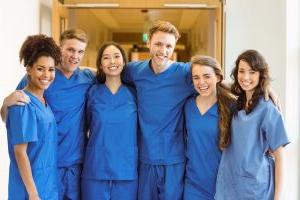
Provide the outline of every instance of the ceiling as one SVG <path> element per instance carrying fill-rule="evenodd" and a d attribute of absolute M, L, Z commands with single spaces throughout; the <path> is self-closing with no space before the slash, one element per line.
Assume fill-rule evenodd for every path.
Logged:
<path fill-rule="evenodd" d="M 80 4 L 86 4 L 83 6 L 87 6 L 87 4 L 98 4 L 98 6 L 105 7 L 104 5 L 113 4 L 114 7 L 125 8 L 153 8 L 174 7 L 174 6 L 178 7 L 206 7 L 208 8 L 217 6 L 220 0 L 60 0 L 65 4 L 73 5 Z"/>
<path fill-rule="evenodd" d="M 90 9 L 88 10 L 94 14 L 97 18 L 99 20 L 107 27 L 112 30 L 120 30 L 128 32 L 139 32 L 145 30 L 147 30 L 152 23 L 157 20 L 162 20 L 169 21 L 172 23 L 182 31 L 189 30 L 195 23 L 198 19 L 199 14 L 207 13 L 211 12 L 207 10 L 185 9 Z"/>

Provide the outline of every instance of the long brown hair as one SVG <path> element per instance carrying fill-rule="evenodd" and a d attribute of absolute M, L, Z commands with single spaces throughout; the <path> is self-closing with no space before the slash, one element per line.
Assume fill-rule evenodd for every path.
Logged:
<path fill-rule="evenodd" d="M 231 130 L 232 108 L 235 101 L 235 98 L 221 81 L 223 80 L 223 74 L 220 66 L 218 62 L 213 58 L 209 56 L 207 56 L 197 55 L 192 57 L 191 62 L 191 71 L 196 65 L 205 66 L 211 67 L 219 78 L 220 81 L 218 82 L 216 86 L 217 90 L 217 101 L 219 117 L 218 125 L 219 129 L 219 148 L 222 149 L 227 148 L 230 143 L 231 139 L 230 128 Z"/>
<path fill-rule="evenodd" d="M 245 109 L 245 110 L 247 114 L 251 112 L 254 109 L 258 102 L 260 97 L 264 95 L 270 82 L 269 70 L 268 65 L 264 58 L 258 51 L 254 50 L 248 50 L 239 55 L 235 62 L 235 67 L 231 74 L 232 79 L 233 77 L 234 82 L 231 89 L 234 94 L 238 97 L 237 104 L 237 111 L 240 110 Z M 259 72 L 259 81 L 258 85 L 255 89 L 251 98 L 252 99 L 247 102 L 249 102 L 247 108 L 246 107 L 246 101 L 247 103 L 246 95 L 245 91 L 242 89 L 238 82 L 238 76 L 239 64 L 241 60 L 246 62 L 250 65 L 251 69 L 257 72 Z"/>

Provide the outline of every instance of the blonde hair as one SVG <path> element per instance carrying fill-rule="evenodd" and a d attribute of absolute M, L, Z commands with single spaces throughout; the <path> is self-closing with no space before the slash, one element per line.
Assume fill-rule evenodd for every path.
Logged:
<path fill-rule="evenodd" d="M 86 34 L 83 30 L 79 29 L 69 29 L 65 31 L 60 35 L 60 45 L 62 45 L 65 40 L 72 39 L 76 39 L 82 42 L 87 43 L 88 41 L 87 35 Z"/>
<path fill-rule="evenodd" d="M 161 21 L 159 20 L 158 22 L 157 20 L 149 30 L 149 38 L 150 40 L 154 33 L 161 31 L 162 32 L 168 33 L 174 35 L 174 36 L 176 40 L 177 41 L 180 37 L 180 35 L 177 29 L 174 25 L 169 22 L 165 21 Z"/>

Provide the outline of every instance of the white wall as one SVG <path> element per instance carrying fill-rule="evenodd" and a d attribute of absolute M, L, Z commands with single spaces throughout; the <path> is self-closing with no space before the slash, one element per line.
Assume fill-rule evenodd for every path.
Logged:
<path fill-rule="evenodd" d="M 299 19 L 299 4 L 298 0 L 291 0 L 287 1 L 283 0 L 226 0 L 226 22 L 225 57 L 226 77 L 228 78 L 234 65 L 234 61 L 241 52 L 251 48 L 256 49 L 264 55 L 270 67 L 271 75 L 273 80 L 272 85 L 276 92 L 279 96 L 283 105 L 283 113 L 285 117 L 286 125 L 290 139 L 292 143 L 285 148 L 286 157 L 285 158 L 285 190 L 284 195 L 286 200 L 299 200 L 299 194 L 298 190 L 299 186 L 299 99 L 299 55 L 300 57 L 299 28 L 300 24 Z"/>
<path fill-rule="evenodd" d="M 9 0 L 9 1 L 0 1 L 0 25 L 1 29 L 0 34 L 0 52 L 1 60 L 0 71 L 1 69 L 0 78 L 0 102 L 2 102 L 5 96 L 15 89 L 18 82 L 25 73 L 24 67 L 19 64 L 18 54 L 20 46 L 27 36 L 30 35 L 39 33 L 39 18 L 40 14 L 39 9 L 40 7 L 39 0 Z M 4 123 L 0 122 L 0 158 L 1 162 L 0 173 L 0 199 L 7 199 L 7 192 L 8 174 L 9 162 L 7 150 L 6 132 Z"/>

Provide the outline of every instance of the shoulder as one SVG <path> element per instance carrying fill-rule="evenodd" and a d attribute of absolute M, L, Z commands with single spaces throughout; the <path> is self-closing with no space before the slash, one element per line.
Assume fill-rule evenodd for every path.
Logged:
<path fill-rule="evenodd" d="M 85 68 L 83 69 L 79 69 L 79 73 L 83 76 L 90 80 L 94 82 L 96 81 L 96 77 L 95 73 L 90 70 L 90 69 Z"/>
<path fill-rule="evenodd" d="M 262 98 L 259 100 L 258 107 L 265 113 L 275 113 L 280 114 L 280 111 L 278 109 L 271 100 L 269 100 L 267 101 Z"/>
<path fill-rule="evenodd" d="M 194 104 L 195 104 L 195 98 L 197 97 L 194 96 L 192 96 L 188 98 L 185 103 L 185 109 L 191 108 L 190 107 Z"/>
<path fill-rule="evenodd" d="M 129 85 L 123 84 L 123 87 L 126 92 L 126 95 L 128 95 L 128 97 L 131 101 L 132 100 L 136 102 L 136 92 L 134 88 Z"/>
<path fill-rule="evenodd" d="M 15 120 L 18 119 L 18 120 L 24 118 L 33 118 L 29 116 L 35 116 L 36 111 L 34 106 L 33 106 L 31 102 L 30 103 L 23 105 L 14 105 L 9 107 L 8 110 L 8 118 Z"/>
<path fill-rule="evenodd" d="M 175 62 L 171 65 L 176 65 L 177 68 L 182 70 L 186 72 L 189 72 L 190 70 L 191 63 L 189 62 Z"/>
<path fill-rule="evenodd" d="M 149 66 L 150 62 L 149 60 L 145 60 L 143 61 L 135 61 L 128 63 L 127 68 L 128 66 L 128 69 L 132 71 L 133 70 L 137 71 L 144 68 Z"/>
<path fill-rule="evenodd" d="M 88 96 L 93 96 L 93 95 L 98 93 L 102 91 L 103 89 L 103 84 L 95 84 L 91 86 L 88 92 Z"/>

